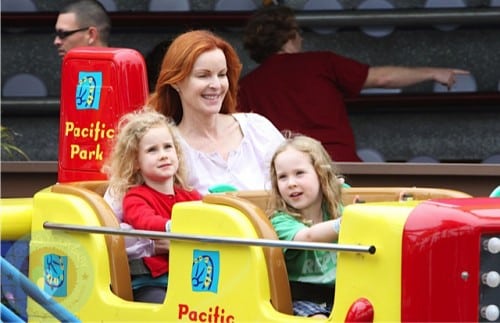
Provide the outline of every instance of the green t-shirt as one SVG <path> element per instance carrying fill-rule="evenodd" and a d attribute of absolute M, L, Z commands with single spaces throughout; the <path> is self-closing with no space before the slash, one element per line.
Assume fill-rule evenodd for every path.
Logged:
<path fill-rule="evenodd" d="M 336 276 L 336 271 L 337 255 L 335 251 L 313 250 L 283 249 L 288 273 L 289 280 L 294 281 L 310 283 L 331 285 L 335 282 Z M 283 212 L 276 212 L 274 216 L 271 218 L 271 222 L 280 240 L 287 240 L 292 241 L 298 231 L 308 226 L 292 216 Z M 323 212 L 323 221 L 331 219 L 326 212 Z"/>

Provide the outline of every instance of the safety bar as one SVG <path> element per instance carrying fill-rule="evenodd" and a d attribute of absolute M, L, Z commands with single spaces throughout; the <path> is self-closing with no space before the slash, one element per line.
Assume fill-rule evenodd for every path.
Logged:
<path fill-rule="evenodd" d="M 1 314 L 0 317 L 2 321 L 3 322 L 18 323 L 22 323 L 26 322 L 24 320 L 20 318 L 20 316 L 15 313 L 9 308 L 2 303 L 0 309 Z"/>
<path fill-rule="evenodd" d="M 24 291 L 47 311 L 61 322 L 80 322 L 80 320 L 60 304 L 55 301 L 50 295 L 46 293 L 35 284 L 32 282 L 22 273 L 8 261 L 1 257 L 1 262 L 2 276 L 11 277 L 15 282 L 19 284 Z"/>
<path fill-rule="evenodd" d="M 447 24 L 472 25 L 500 25 L 500 9 L 494 8 L 466 8 L 462 9 L 405 9 L 383 10 L 362 10 L 316 11 L 307 13 L 301 12 L 295 16 L 300 25 L 305 26 L 330 26 L 347 27 L 385 25 L 386 26 L 427 26 Z"/>
<path fill-rule="evenodd" d="M 420 112 L 424 111 L 448 111 L 453 110 L 453 112 L 462 111 L 471 111 L 473 108 L 475 113 L 480 112 L 496 112 L 499 110 L 500 96 L 500 92 L 458 92 L 454 93 L 432 93 L 377 95 L 363 95 L 359 97 L 346 99 L 347 108 L 349 112 L 371 111 L 372 112 L 399 112 L 416 111 Z M 0 104 L 2 116 L 13 116 L 17 117 L 26 116 L 59 116 L 60 112 L 60 102 L 59 98 L 50 97 L 42 98 L 31 98 L 27 97 L 14 99 L 8 98 L 3 98 Z"/>
<path fill-rule="evenodd" d="M 102 227 L 79 225 L 48 222 L 44 222 L 43 227 L 47 229 L 93 233 L 131 236 L 155 239 L 164 239 L 190 241 L 196 241 L 210 243 L 230 244 L 269 247 L 277 247 L 293 249 L 310 250 L 326 250 L 375 254 L 376 250 L 375 246 L 348 245 L 328 243 L 320 243 L 288 241 L 265 239 L 237 238 L 233 237 L 220 237 L 201 235 L 183 234 L 168 232 L 163 232 L 131 229 L 127 230 L 119 228 Z"/>
<path fill-rule="evenodd" d="M 344 26 L 351 27 L 377 25 L 406 26 L 429 26 L 437 24 L 482 25 L 500 25 L 500 8 L 476 8 L 469 7 L 465 8 L 430 8 L 382 10 L 324 10 L 312 11 L 296 10 L 296 18 L 301 26 Z M 226 12 L 208 11 L 174 12 L 118 12 L 110 12 L 113 28 L 136 28 L 140 26 L 144 28 L 177 27 L 197 26 L 207 27 L 220 26 L 224 27 L 237 26 L 244 26 L 254 11 L 230 11 Z M 21 12 L 9 13 L 2 12 L 1 16 L 2 22 L 2 28 L 20 28 L 43 27 L 52 28 L 57 16 L 57 12 L 35 13 L 25 13 Z"/>

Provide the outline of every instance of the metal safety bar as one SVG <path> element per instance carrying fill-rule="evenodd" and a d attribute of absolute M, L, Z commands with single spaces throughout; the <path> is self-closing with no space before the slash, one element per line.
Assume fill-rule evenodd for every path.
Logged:
<path fill-rule="evenodd" d="M 37 304 L 41 305 L 44 309 L 61 322 L 80 322 L 80 320 L 70 312 L 62 305 L 58 303 L 48 294 L 41 289 L 8 261 L 1 257 L 0 260 L 2 272 L 2 276 L 4 275 L 15 281 Z M 12 322 L 10 318 L 8 322 Z"/>
<path fill-rule="evenodd" d="M 320 243 L 288 241 L 265 239 L 239 238 L 229 237 L 219 237 L 202 235 L 184 234 L 168 232 L 162 232 L 142 230 L 136 230 L 132 229 L 128 230 L 117 228 L 89 226 L 48 222 L 44 222 L 43 227 L 47 229 L 93 233 L 131 236 L 155 239 L 163 239 L 204 242 L 213 243 L 243 245 L 269 247 L 277 247 L 293 249 L 310 250 L 326 250 L 363 253 L 375 254 L 376 250 L 375 246 L 348 245 L 329 243 Z"/>
<path fill-rule="evenodd" d="M 307 12 L 301 11 L 296 13 L 296 20 L 302 26 L 328 26 L 349 27 L 382 25 L 389 26 L 427 26 L 447 24 L 470 25 L 500 25 L 500 8 L 456 8 L 454 9 L 405 9 L 383 10 L 361 10 L 315 11 Z"/>
<path fill-rule="evenodd" d="M 500 8 L 468 7 L 466 8 L 428 8 L 408 9 L 396 8 L 392 10 L 356 10 L 352 9 L 307 11 L 301 10 L 296 10 L 296 18 L 301 26 L 338 26 L 353 27 L 378 25 L 405 26 L 430 26 L 436 24 L 481 25 L 500 25 Z M 159 27 L 198 26 L 221 26 L 225 27 L 234 26 L 244 26 L 255 11 L 230 11 L 226 12 L 208 11 L 174 12 L 122 12 L 118 11 L 110 13 L 113 28 L 122 28 L 131 29 L 139 27 L 144 28 L 154 28 L 157 32 Z M 2 29 L 40 27 L 52 28 L 57 16 L 57 12 L 39 13 L 2 13 Z"/>
<path fill-rule="evenodd" d="M 447 111 L 452 110 L 469 111 L 473 108 L 475 113 L 480 112 L 498 111 L 500 100 L 500 92 L 457 92 L 455 93 L 420 93 L 412 94 L 406 93 L 402 94 L 382 95 L 364 95 L 360 97 L 352 98 L 346 98 L 346 102 L 349 112 L 369 111 L 376 112 L 381 111 L 385 112 L 418 111 Z M 60 100 L 54 97 L 38 98 L 31 98 L 27 97 L 17 99 L 3 98 L 0 103 L 2 117 L 43 116 L 59 116 L 60 112 Z"/>

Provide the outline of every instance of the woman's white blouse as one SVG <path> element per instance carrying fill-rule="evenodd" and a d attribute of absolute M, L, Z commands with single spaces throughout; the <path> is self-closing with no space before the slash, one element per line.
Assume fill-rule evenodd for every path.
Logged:
<path fill-rule="evenodd" d="M 230 152 L 226 162 L 219 153 L 206 153 L 193 149 L 179 134 L 179 139 L 183 150 L 188 174 L 188 185 L 198 190 L 202 195 L 207 194 L 210 187 L 222 184 L 229 184 L 240 190 L 257 190 L 270 188 L 269 169 L 271 158 L 277 147 L 285 140 L 280 131 L 266 118 L 256 113 L 236 113 L 232 115 L 238 122 L 243 134 L 243 139 L 238 148 Z"/>

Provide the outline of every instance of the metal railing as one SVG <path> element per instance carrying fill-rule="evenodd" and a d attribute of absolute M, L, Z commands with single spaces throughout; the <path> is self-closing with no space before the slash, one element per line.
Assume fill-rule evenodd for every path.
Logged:
<path fill-rule="evenodd" d="M 500 8 L 469 7 L 467 8 L 431 8 L 380 10 L 350 10 L 352 9 L 311 11 L 297 10 L 296 15 L 297 20 L 301 26 L 332 26 L 347 27 L 380 25 L 403 26 L 431 26 L 437 24 L 479 25 L 484 26 L 489 25 L 500 26 Z M 109 13 L 113 27 L 123 29 L 153 28 L 157 31 L 161 27 L 179 27 L 184 28 L 188 26 L 211 27 L 218 26 L 222 27 L 237 26 L 244 26 L 254 11 L 237 11 L 229 12 L 207 11 L 175 12 L 132 12 L 118 11 Z M 53 29 L 53 24 L 57 17 L 57 12 L 27 13 L 20 12 L 12 13 L 1 12 L 2 28 L 37 28 L 44 27 Z"/>
<path fill-rule="evenodd" d="M 346 244 L 324 243 L 302 242 L 265 239 L 240 238 L 232 237 L 225 237 L 201 235 L 166 232 L 161 232 L 142 230 L 136 230 L 132 229 L 128 230 L 117 228 L 91 226 L 59 223 L 46 222 L 42 225 L 46 229 L 92 233 L 131 236 L 154 239 L 164 239 L 188 241 L 194 241 L 210 243 L 240 245 L 270 247 L 276 247 L 293 249 L 310 250 L 323 250 L 353 252 L 375 254 L 376 250 L 375 246 L 348 245 Z"/>
<path fill-rule="evenodd" d="M 7 275 L 19 285 L 26 293 L 30 297 L 54 317 L 62 322 L 80 322 L 80 320 L 61 305 L 51 298 L 52 297 L 39 288 L 37 285 L 32 282 L 22 273 L 8 261 L 1 257 L 1 263 L 2 275 Z M 10 310 L 6 310 L 5 313 L 6 317 L 12 320 L 16 321 L 17 315 Z M 2 315 L 4 315 L 3 309 L 2 307 Z"/>
<path fill-rule="evenodd" d="M 397 26 L 427 26 L 447 24 L 470 25 L 500 25 L 500 8 L 460 8 L 458 9 L 405 9 L 383 10 L 350 10 L 328 11 L 301 12 L 297 14 L 296 18 L 300 25 L 305 26 L 328 26 L 349 27 L 382 25 Z"/>
<path fill-rule="evenodd" d="M 499 110 L 500 98 L 500 92 L 465 92 L 463 93 L 432 93 L 375 95 L 371 94 L 358 97 L 346 99 L 347 108 L 349 112 L 369 111 L 374 113 L 382 111 L 400 112 L 417 111 L 421 112 L 430 111 L 445 111 L 450 110 L 454 112 L 461 111 L 487 112 L 491 111 L 495 112 Z M 59 116 L 60 112 L 60 98 L 50 97 L 33 98 L 27 97 L 25 98 L 9 98 L 1 100 L 1 112 L 2 116 Z"/>

